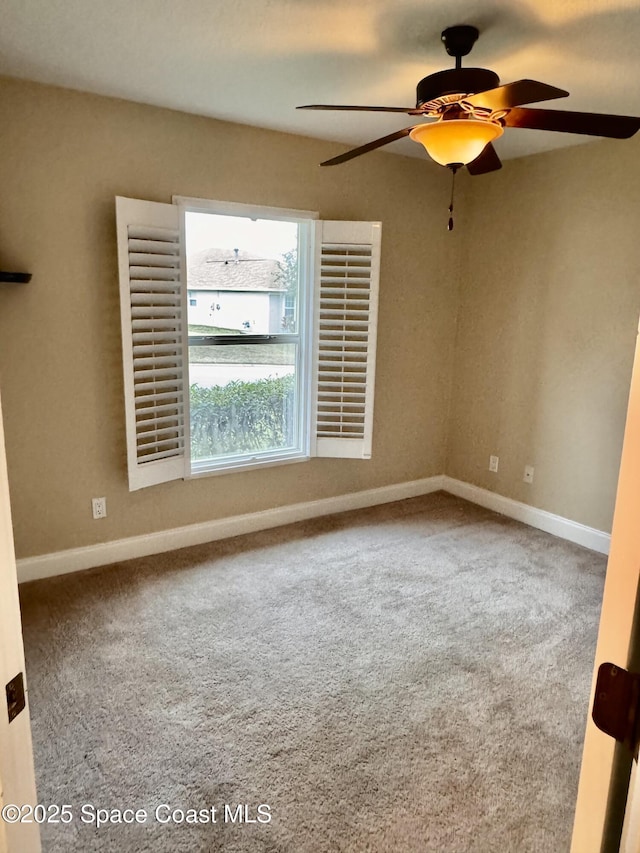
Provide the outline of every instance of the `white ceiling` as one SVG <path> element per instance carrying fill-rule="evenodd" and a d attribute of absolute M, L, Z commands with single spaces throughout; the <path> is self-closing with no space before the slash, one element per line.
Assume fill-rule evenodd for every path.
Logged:
<path fill-rule="evenodd" d="M 336 141 L 335 154 L 412 124 L 413 118 L 397 114 L 295 111 L 296 104 L 319 103 L 415 106 L 415 84 L 425 75 L 454 66 L 439 40 L 443 28 L 466 22 L 480 28 L 480 38 L 463 64 L 496 70 L 503 83 L 522 78 L 533 78 L 571 91 L 571 97 L 546 105 L 553 108 L 640 115 L 640 0 L 422 0 L 171 0 L 0 0 L 0 73 L 258 126 Z M 579 136 L 509 128 L 495 146 L 503 159 L 590 140 Z M 407 155 L 425 156 L 423 149 L 408 139 L 384 149 Z"/>

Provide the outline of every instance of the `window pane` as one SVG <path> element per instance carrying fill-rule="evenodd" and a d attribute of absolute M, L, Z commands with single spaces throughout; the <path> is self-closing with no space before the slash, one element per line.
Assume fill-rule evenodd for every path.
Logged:
<path fill-rule="evenodd" d="M 232 455 L 291 449 L 297 446 L 297 396 L 296 381 L 297 343 L 282 344 L 257 344 L 190 347 L 191 456 L 193 461 L 221 458 Z"/>
<path fill-rule="evenodd" d="M 190 334 L 274 334 L 297 331 L 297 310 L 299 281 L 298 258 L 298 223 L 205 213 L 187 212 L 185 222 L 189 300 L 188 317 Z"/>
<path fill-rule="evenodd" d="M 225 336 L 298 334 L 299 273 L 298 267 L 300 226 L 295 222 L 191 211 L 185 213 L 189 336 Z M 226 457 L 250 457 L 259 453 L 300 451 L 301 439 L 297 368 L 299 343 L 272 343 L 264 342 L 242 344 L 191 346 L 189 358 L 192 462 L 224 463 Z"/>

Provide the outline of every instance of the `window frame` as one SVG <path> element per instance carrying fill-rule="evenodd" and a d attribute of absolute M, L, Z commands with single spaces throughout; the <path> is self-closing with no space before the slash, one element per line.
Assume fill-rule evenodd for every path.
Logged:
<path fill-rule="evenodd" d="M 181 266 L 184 271 L 183 294 L 183 312 L 188 326 L 188 285 L 186 255 L 186 213 L 190 212 L 256 219 L 296 222 L 298 226 L 298 261 L 299 277 L 297 331 L 293 336 L 289 333 L 253 336 L 262 339 L 261 344 L 266 346 L 296 337 L 298 345 L 296 364 L 296 447 L 291 449 L 279 449 L 254 453 L 229 454 L 222 458 L 193 461 L 191 454 L 191 438 L 189 356 L 190 338 L 203 336 L 184 336 L 185 392 L 185 433 L 184 478 L 190 479 L 307 461 L 311 458 L 314 439 L 314 308 L 316 296 L 315 271 L 315 224 L 319 219 L 319 212 L 173 195 L 172 203 L 178 207 L 181 253 Z M 226 335 L 225 346 L 235 342 L 235 336 Z M 245 335 L 242 343 L 250 343 Z"/>
<path fill-rule="evenodd" d="M 184 366 L 188 348 L 185 308 L 188 292 L 184 278 L 184 238 L 180 231 L 181 216 L 178 204 L 115 196 L 115 213 L 121 332 L 127 476 L 130 492 L 186 478 L 186 440 L 190 431 L 184 414 L 189 399 Z M 311 457 L 363 460 L 372 458 L 373 412 L 375 389 L 378 307 L 381 271 L 381 221 L 325 220 L 318 218 L 313 224 L 315 265 L 312 281 L 314 293 L 312 345 Z M 260 467 L 287 461 L 259 462 Z"/>

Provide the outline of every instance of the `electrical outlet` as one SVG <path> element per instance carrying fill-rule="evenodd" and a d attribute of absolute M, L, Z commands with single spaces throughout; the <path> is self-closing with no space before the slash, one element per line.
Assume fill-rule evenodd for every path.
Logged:
<path fill-rule="evenodd" d="M 489 471 L 496 473 L 498 472 L 499 458 L 498 456 L 491 455 L 489 462 Z"/>
<path fill-rule="evenodd" d="M 534 466 L 525 466 L 523 480 L 524 482 L 529 484 L 533 482 L 534 474 Z"/>
<path fill-rule="evenodd" d="M 107 517 L 106 502 L 106 497 L 101 497 L 99 498 L 93 498 L 92 503 L 93 519 L 101 519 Z"/>

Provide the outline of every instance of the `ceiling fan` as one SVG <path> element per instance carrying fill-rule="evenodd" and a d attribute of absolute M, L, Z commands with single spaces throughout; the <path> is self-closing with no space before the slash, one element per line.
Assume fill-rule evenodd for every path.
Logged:
<path fill-rule="evenodd" d="M 524 79 L 501 86 L 498 75 L 491 70 L 480 68 L 462 68 L 462 57 L 468 55 L 479 35 L 478 29 L 468 24 L 446 28 L 441 35 L 447 53 L 455 58 L 455 68 L 433 73 L 418 82 L 416 107 L 351 106 L 345 105 L 304 105 L 297 109 L 396 112 L 431 120 L 412 125 L 322 162 L 321 166 L 337 165 L 407 136 L 423 145 L 432 159 L 455 172 L 464 165 L 473 176 L 501 169 L 501 162 L 492 143 L 503 134 L 505 126 L 564 132 L 614 138 L 630 138 L 640 127 L 640 118 L 627 116 L 528 108 L 523 105 L 569 96 L 567 91 L 537 81 Z"/>

